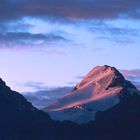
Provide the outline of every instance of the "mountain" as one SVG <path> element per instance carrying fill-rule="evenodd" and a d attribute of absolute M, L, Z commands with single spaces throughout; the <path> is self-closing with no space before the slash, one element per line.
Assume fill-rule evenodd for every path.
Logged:
<path fill-rule="evenodd" d="M 37 127 L 33 127 L 37 125 L 38 127 L 41 126 L 41 127 L 44 126 L 44 123 L 47 123 L 49 127 L 49 123 L 51 123 L 51 119 L 50 119 L 49 115 L 46 114 L 32 106 L 32 104 L 27 101 L 22 95 L 15 91 L 12 91 L 5 83 L 1 78 L 0 80 L 0 139 L 5 140 L 16 140 L 20 139 L 20 140 L 24 139 L 28 139 L 31 137 L 35 139 L 36 138 L 37 138 L 35 131 L 38 130 Z M 38 135 L 42 133 L 41 132 L 39 129 L 38 134 Z M 33 131 L 34 133 L 35 138 L 32 135 Z"/>
<path fill-rule="evenodd" d="M 69 93 L 65 96 L 59 99 L 58 101 L 43 109 L 46 112 L 48 112 L 52 119 L 57 120 L 63 121 L 64 120 L 69 120 L 80 124 L 82 123 L 86 123 L 92 120 L 95 120 L 95 116 L 97 112 L 102 111 L 104 111 L 116 105 L 125 100 L 130 96 L 138 92 L 138 91 L 135 86 L 125 79 L 122 75 L 116 68 L 105 65 L 103 66 L 98 66 L 96 67 L 86 75 L 80 83 L 78 83 L 74 90 Z"/>
<path fill-rule="evenodd" d="M 122 86 L 123 81 L 127 82 L 125 83 L 123 88 L 126 90 L 125 93 L 120 94 L 119 103 L 110 108 L 106 110 L 97 111 L 95 114 L 95 120 L 84 124 L 79 124 L 68 121 L 58 122 L 60 121 L 55 121 L 50 118 L 48 114 L 41 111 L 32 106 L 32 104 L 27 101 L 22 95 L 15 91 L 12 91 L 5 83 L 1 78 L 0 81 L 0 140 L 127 140 L 140 140 L 140 132 L 139 134 L 140 126 L 140 99 L 139 92 L 132 84 L 127 81 L 118 73 L 117 75 L 120 75 L 123 80 L 115 80 L 113 84 L 106 88 L 112 88 L 117 85 L 118 86 Z M 78 83 L 73 92 L 77 91 L 79 87 L 81 88 Z"/>

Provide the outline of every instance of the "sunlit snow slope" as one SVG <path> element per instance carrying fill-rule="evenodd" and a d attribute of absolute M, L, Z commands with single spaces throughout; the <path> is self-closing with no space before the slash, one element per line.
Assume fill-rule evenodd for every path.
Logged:
<path fill-rule="evenodd" d="M 79 123 L 85 123 L 93 119 L 94 121 L 96 112 L 105 110 L 110 108 L 114 106 L 120 102 L 121 101 L 125 100 L 129 96 L 137 92 L 137 89 L 128 81 L 124 79 L 124 78 L 116 68 L 105 65 L 103 66 L 98 66 L 96 67 L 85 76 L 82 81 L 78 84 L 77 85 L 74 90 L 63 97 L 56 102 L 44 109 L 44 111 L 48 112 L 53 119 L 58 120 L 70 120 Z"/>

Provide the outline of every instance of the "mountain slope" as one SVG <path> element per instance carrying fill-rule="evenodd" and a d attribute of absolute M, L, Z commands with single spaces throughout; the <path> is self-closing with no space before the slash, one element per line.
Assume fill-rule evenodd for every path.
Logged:
<path fill-rule="evenodd" d="M 139 91 L 129 82 L 130 81 L 125 80 L 121 73 L 116 69 L 116 68 L 105 65 L 106 66 L 98 66 L 96 67 L 85 76 L 82 81 L 78 84 L 77 85 L 73 91 L 67 94 L 67 95 L 60 99 L 56 102 L 44 109 L 44 111 L 48 112 L 53 119 L 60 120 L 70 120 L 79 123 L 85 123 L 95 119 L 95 116 L 96 112 L 106 110 L 118 104 L 124 99 L 130 96 Z"/>
<path fill-rule="evenodd" d="M 19 140 L 25 139 L 29 140 L 31 136 L 34 139 L 38 139 L 39 134 L 41 136 L 42 131 L 37 128 L 42 127 L 44 127 L 45 124 L 46 130 L 50 127 L 52 122 L 50 118 L 47 114 L 40 111 L 31 105 L 31 103 L 27 102 L 27 100 L 21 95 L 17 92 L 13 91 L 8 87 L 7 87 L 5 83 L 1 78 L 0 81 L 0 139 L 5 140 L 16 140 L 21 139 Z M 49 133 L 48 132 L 48 137 L 50 137 Z M 38 133 L 34 133 L 37 131 L 38 131 Z"/>
<path fill-rule="evenodd" d="M 96 134 L 96 139 L 101 140 L 109 140 L 107 139 L 114 140 L 130 140 L 134 139 L 135 140 L 139 140 L 140 138 L 140 96 L 137 94 L 135 94 L 130 97 L 126 98 L 128 99 L 124 101 L 110 109 L 103 112 L 97 113 L 96 118 L 96 122 L 94 131 Z"/>

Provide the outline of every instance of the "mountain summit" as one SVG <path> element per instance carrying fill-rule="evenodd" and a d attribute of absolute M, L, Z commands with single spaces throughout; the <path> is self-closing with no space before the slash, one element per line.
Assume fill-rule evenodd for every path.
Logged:
<path fill-rule="evenodd" d="M 127 98 L 133 95 L 138 92 L 138 91 L 134 85 L 133 85 L 123 77 L 121 73 L 115 68 L 110 66 L 105 65 L 103 66 L 98 66 L 96 67 L 86 75 L 80 83 L 78 83 L 74 90 L 51 105 L 44 109 L 44 111 L 48 112 L 53 119 L 62 121 L 65 120 L 69 120 L 73 121 L 77 123 L 85 123 L 95 119 L 95 114 L 99 111 L 104 111 L 118 104 L 122 101 L 128 100 L 127 99 Z"/>

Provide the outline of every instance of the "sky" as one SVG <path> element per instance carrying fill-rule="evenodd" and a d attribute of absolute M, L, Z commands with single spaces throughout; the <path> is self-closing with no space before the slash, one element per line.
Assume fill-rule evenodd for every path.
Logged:
<path fill-rule="evenodd" d="M 0 73 L 0 77 L 14 90 L 21 92 L 35 92 L 41 90 L 47 90 L 56 87 L 70 87 L 76 85 L 76 83 L 80 81 L 82 77 L 88 73 L 94 66 L 107 64 L 115 67 L 123 71 L 125 75 L 133 80 L 137 77 L 136 84 L 140 79 L 140 44 L 140 0 L 0 0 Z"/>

